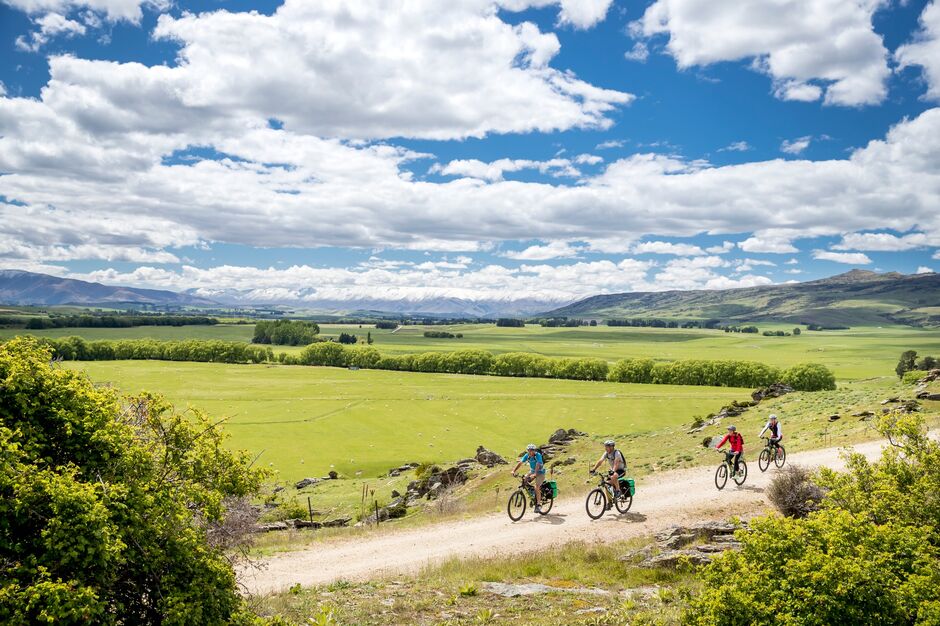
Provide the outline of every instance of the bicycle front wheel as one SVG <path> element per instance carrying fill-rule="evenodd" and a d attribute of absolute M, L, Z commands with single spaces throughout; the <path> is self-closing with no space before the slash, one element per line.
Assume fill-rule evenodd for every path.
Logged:
<path fill-rule="evenodd" d="M 775 464 L 777 468 L 781 468 L 784 466 L 786 459 L 786 452 L 784 447 L 781 444 L 778 448 L 777 453 L 774 459 Z"/>
<path fill-rule="evenodd" d="M 722 490 L 725 486 L 727 482 L 728 478 L 728 468 L 726 463 L 722 463 L 716 470 L 715 479 L 715 484 L 718 490 Z"/>
<path fill-rule="evenodd" d="M 586 501 L 586 512 L 590 518 L 596 520 L 603 516 L 607 508 L 607 497 L 605 491 L 599 488 L 596 488 L 588 494 Z"/>
<path fill-rule="evenodd" d="M 760 454 L 759 459 L 759 468 L 762 473 L 769 467 L 771 459 L 771 454 L 770 450 L 765 448 Z"/>
<path fill-rule="evenodd" d="M 746 463 L 743 459 L 739 461 L 739 470 L 737 474 L 733 477 L 735 482 L 738 486 L 742 485 L 746 481 L 748 469 Z"/>
<path fill-rule="evenodd" d="M 507 509 L 507 513 L 512 521 L 519 521 L 524 516 L 527 504 L 525 495 L 522 490 L 516 490 L 509 498 Z"/>

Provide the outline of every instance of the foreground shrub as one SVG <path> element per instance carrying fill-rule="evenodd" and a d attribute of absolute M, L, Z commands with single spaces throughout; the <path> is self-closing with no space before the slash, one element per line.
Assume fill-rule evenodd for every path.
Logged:
<path fill-rule="evenodd" d="M 805 468 L 797 465 L 790 465 L 774 476 L 767 490 L 767 496 L 770 502 L 786 517 L 802 518 L 819 509 L 819 503 L 823 499 L 824 491 L 814 482 L 812 473 Z"/>
<path fill-rule="evenodd" d="M 685 624 L 705 626 L 734 626 L 748 624 L 797 624 L 811 626 L 826 626 L 837 624 L 936 624 L 940 611 L 940 563 L 936 549 L 927 541 L 928 530 L 899 521 L 878 525 L 866 517 L 841 510 L 828 510 L 813 514 L 806 520 L 776 517 L 754 520 L 751 532 L 739 531 L 737 535 L 742 544 L 741 552 L 728 552 L 702 571 L 703 591 L 692 602 L 682 619 Z"/>
<path fill-rule="evenodd" d="M 0 619 L 0 623 L 18 625 L 42 623 L 133 624 L 218 624 L 246 620 L 229 556 L 233 543 L 230 534 L 217 532 L 226 522 L 229 505 L 257 492 L 264 474 L 251 468 L 249 456 L 225 449 L 221 433 L 205 415 L 195 412 L 184 416 L 173 414 L 162 400 L 147 395 L 123 405 L 111 389 L 96 388 L 85 376 L 50 365 L 51 351 L 34 340 L 19 337 L 0 346 Z"/>

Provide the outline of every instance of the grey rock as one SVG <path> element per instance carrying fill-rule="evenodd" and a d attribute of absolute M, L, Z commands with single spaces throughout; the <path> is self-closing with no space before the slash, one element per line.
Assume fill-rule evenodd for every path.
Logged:
<path fill-rule="evenodd" d="M 584 595 L 609 595 L 609 591 L 596 588 L 559 588 L 537 583 L 515 584 L 496 582 L 482 582 L 483 590 L 494 594 L 509 598 L 514 597 L 533 595 L 548 593 L 566 593 Z"/>
<path fill-rule="evenodd" d="M 315 485 L 322 480 L 319 478 L 308 477 L 303 479 L 299 481 L 295 484 L 295 488 L 299 490 L 309 486 Z"/>
<path fill-rule="evenodd" d="M 646 568 L 656 568 L 660 567 L 671 568 L 675 568 L 682 562 L 686 562 L 696 565 L 704 565 L 710 563 L 713 558 L 708 554 L 693 550 L 668 550 L 643 561 L 639 566 Z"/>
<path fill-rule="evenodd" d="M 475 460 L 479 463 L 488 467 L 493 467 L 494 465 L 507 464 L 509 463 L 502 457 L 494 452 L 488 450 L 481 445 L 476 450 Z"/>
<path fill-rule="evenodd" d="M 347 517 L 342 518 L 337 518 L 333 520 L 326 521 L 322 523 L 323 527 L 346 527 L 351 520 L 351 518 Z"/>
<path fill-rule="evenodd" d="M 563 444 L 569 442 L 571 438 L 567 430 L 563 429 L 558 429 L 551 435 L 548 440 L 550 444 Z"/>
<path fill-rule="evenodd" d="M 257 525 L 255 529 L 258 532 L 267 532 L 287 530 L 290 526 L 285 522 L 281 521 L 279 522 L 275 522 Z"/>

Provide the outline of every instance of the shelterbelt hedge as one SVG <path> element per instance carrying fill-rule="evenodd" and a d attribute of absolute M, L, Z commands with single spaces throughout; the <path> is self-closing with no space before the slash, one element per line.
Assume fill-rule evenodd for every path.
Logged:
<path fill-rule="evenodd" d="M 76 336 L 58 339 L 42 339 L 56 357 L 66 360 L 121 360 L 130 359 L 236 363 L 278 362 L 283 364 L 342 367 L 418 372 L 563 379 L 636 383 L 736 387 L 759 387 L 782 381 L 800 391 L 835 390 L 835 375 L 822 364 L 806 363 L 783 369 L 756 362 L 732 360 L 686 360 L 659 362 L 648 359 L 624 359 L 611 366 L 606 360 L 595 358 L 554 358 L 532 353 L 514 352 L 495 355 L 487 351 L 470 349 L 453 351 L 395 355 L 383 354 L 371 346 L 347 346 L 333 342 L 320 342 L 309 345 L 298 354 L 274 353 L 270 347 L 260 347 L 238 342 L 192 340 L 176 342 L 163 342 L 148 340 L 86 341 Z"/>

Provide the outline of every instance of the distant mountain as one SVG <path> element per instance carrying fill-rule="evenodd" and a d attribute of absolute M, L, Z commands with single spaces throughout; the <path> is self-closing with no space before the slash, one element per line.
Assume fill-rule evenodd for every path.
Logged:
<path fill-rule="evenodd" d="M 285 305 L 308 312 L 335 315 L 349 315 L 366 313 L 379 314 L 397 314 L 436 317 L 450 317 L 491 318 L 505 316 L 528 316 L 570 302 L 570 300 L 503 299 L 472 300 L 454 297 L 396 298 L 382 298 L 325 299 L 318 296 L 316 289 L 300 289 L 285 293 L 280 290 L 257 289 L 253 290 L 214 290 L 201 288 L 187 291 L 190 295 L 208 298 L 214 301 L 234 306 L 250 306 Z"/>
<path fill-rule="evenodd" d="M 718 319 L 728 322 L 775 320 L 797 323 L 813 323 L 827 325 L 862 325 L 894 323 L 917 325 L 940 326 L 940 274 L 905 275 L 897 273 L 879 273 L 862 270 L 853 271 L 817 281 L 725 290 L 695 291 L 636 292 L 593 296 L 549 312 L 545 315 L 601 319 L 643 317 Z"/>
<path fill-rule="evenodd" d="M 188 306 L 211 306 L 217 304 L 211 300 L 170 291 L 111 286 L 96 283 L 16 270 L 0 270 L 0 303 L 12 305 L 39 305 L 44 306 L 70 304 L 85 305 L 116 305 L 120 304 Z"/>

